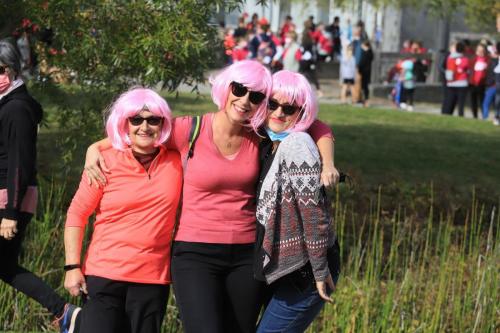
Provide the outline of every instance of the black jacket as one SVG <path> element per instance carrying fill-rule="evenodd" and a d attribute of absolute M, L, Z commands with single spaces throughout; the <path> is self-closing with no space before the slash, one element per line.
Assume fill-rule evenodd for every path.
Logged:
<path fill-rule="evenodd" d="M 363 75 L 370 75 L 371 71 L 371 65 L 374 58 L 373 50 L 369 49 L 367 50 L 362 50 L 361 53 L 360 62 L 359 60 L 358 68 L 359 72 Z"/>
<path fill-rule="evenodd" d="M 7 201 L 5 205 L 1 204 L 0 209 L 0 217 L 18 220 L 24 197 L 29 186 L 36 186 L 36 146 L 38 126 L 43 116 L 43 112 L 40 104 L 29 95 L 24 84 L 11 92 L 0 100 L 0 191 L 4 192 L 2 196 L 7 192 Z"/>

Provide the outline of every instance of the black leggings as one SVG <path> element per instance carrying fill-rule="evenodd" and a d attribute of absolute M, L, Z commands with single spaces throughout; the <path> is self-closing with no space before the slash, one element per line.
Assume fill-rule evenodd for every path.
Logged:
<path fill-rule="evenodd" d="M 481 112 L 482 106 L 485 94 L 485 86 L 477 86 L 471 85 L 470 88 L 470 92 L 471 108 L 474 118 L 478 118 L 478 110 L 479 108 L 481 114 Z"/>
<path fill-rule="evenodd" d="M 444 104 L 444 109 L 443 107 L 444 114 L 451 115 L 454 113 L 455 106 L 458 104 L 458 110 L 459 116 L 464 117 L 464 109 L 468 88 L 466 87 L 447 87 Z"/>
<path fill-rule="evenodd" d="M 149 284 L 117 281 L 95 276 L 87 276 L 86 281 L 89 294 L 81 313 L 80 333 L 160 333 L 161 327 L 167 304 L 169 292 L 169 285 Z"/>
<path fill-rule="evenodd" d="M 31 272 L 20 266 L 18 262 L 26 229 L 31 219 L 32 215 L 27 213 L 21 213 L 17 224 L 18 232 L 12 240 L 7 240 L 0 236 L 0 279 L 22 293 L 36 301 L 51 312 L 54 316 L 58 317 L 62 315 L 64 308 L 66 302 L 50 287 L 38 277 Z"/>
<path fill-rule="evenodd" d="M 178 242 L 173 243 L 172 258 L 172 275 L 174 286 L 174 291 L 185 333 L 223 333 L 254 332 L 261 302 L 264 283 L 253 279 L 253 264 L 254 244 L 217 244 L 186 242 Z"/>
<path fill-rule="evenodd" d="M 400 102 L 403 103 L 405 103 L 411 106 L 413 106 L 415 88 L 409 89 L 402 87 L 401 92 L 401 98 Z"/>
<path fill-rule="evenodd" d="M 370 72 L 364 71 L 366 72 L 360 72 L 361 76 L 361 87 L 363 94 L 363 99 L 364 101 L 369 99 L 369 85 L 371 80 L 371 76 Z"/>

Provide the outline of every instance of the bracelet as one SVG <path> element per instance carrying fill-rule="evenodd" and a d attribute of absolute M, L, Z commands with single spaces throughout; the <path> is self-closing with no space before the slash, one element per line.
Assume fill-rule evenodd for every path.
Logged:
<path fill-rule="evenodd" d="M 75 269 L 80 269 L 81 267 L 81 265 L 79 264 L 72 264 L 70 265 L 66 265 L 63 267 L 65 272 Z"/>

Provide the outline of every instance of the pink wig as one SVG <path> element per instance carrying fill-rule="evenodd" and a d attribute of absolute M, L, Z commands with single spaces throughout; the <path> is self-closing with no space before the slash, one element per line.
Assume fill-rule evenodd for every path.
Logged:
<path fill-rule="evenodd" d="M 252 60 L 242 60 L 244 61 L 237 62 L 227 67 L 219 74 L 215 77 L 210 79 L 210 83 L 212 84 L 212 100 L 217 105 L 219 110 L 225 109 L 230 90 L 230 85 L 233 81 L 241 84 L 253 91 L 258 91 L 264 93 L 266 97 L 259 106 L 256 114 L 266 112 L 267 108 L 267 100 L 271 93 L 272 83 L 272 77 L 268 69 L 259 62 Z M 255 131 L 261 123 L 255 123 L 253 117 L 250 122 Z"/>
<path fill-rule="evenodd" d="M 106 132 L 111 141 L 112 145 L 115 149 L 122 150 L 126 149 L 131 143 L 128 133 L 128 118 L 136 115 L 145 110 L 149 111 L 155 115 L 164 118 L 160 136 L 155 144 L 157 146 L 161 144 L 167 140 L 170 134 L 172 126 L 172 120 L 171 111 L 165 99 L 152 90 L 144 88 L 134 88 L 122 94 L 111 106 L 106 124 Z"/>
<path fill-rule="evenodd" d="M 301 74 L 287 70 L 283 70 L 273 74 L 273 87 L 271 97 L 277 95 L 286 99 L 288 103 L 297 105 L 301 107 L 300 115 L 293 127 L 287 129 L 287 132 L 293 132 L 306 131 L 317 117 L 318 109 L 316 98 L 307 79 Z M 254 118 L 256 123 L 263 124 L 269 113 L 267 109 L 266 112 L 256 114 Z"/>

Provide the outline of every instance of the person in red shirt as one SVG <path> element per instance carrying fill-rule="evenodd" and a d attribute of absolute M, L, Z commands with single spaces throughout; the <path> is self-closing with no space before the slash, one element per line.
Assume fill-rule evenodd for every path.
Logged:
<path fill-rule="evenodd" d="M 464 56 L 465 45 L 461 42 L 457 42 L 454 46 L 451 47 L 450 54 L 447 59 L 446 64 L 446 69 L 445 74 L 447 87 L 443 109 L 443 114 L 452 115 L 458 102 L 459 116 L 464 117 L 464 107 L 468 89 L 469 75 L 469 59 Z"/>
<path fill-rule="evenodd" d="M 291 31 L 295 31 L 296 27 L 291 16 L 289 15 L 287 15 L 283 24 L 281 28 L 280 29 L 279 35 L 281 39 L 282 42 L 281 42 L 284 46 L 285 42 L 286 34 Z"/>
<path fill-rule="evenodd" d="M 170 251 L 176 212 L 181 193 L 182 169 L 179 153 L 165 148 L 162 144 L 170 135 L 172 126 L 171 112 L 165 100 L 151 89 L 136 88 L 121 95 L 112 106 L 106 124 L 106 132 L 113 146 L 103 151 L 111 172 L 104 187 L 91 187 L 85 172 L 68 211 L 64 239 L 65 244 L 66 272 L 64 286 L 73 297 L 83 292 L 88 299 L 81 312 L 80 332 L 118 333 L 127 331 L 132 333 L 147 332 L 160 332 L 169 294 L 170 274 Z M 81 265 L 82 242 L 88 219 L 95 211 L 96 217 L 93 226 L 93 234 L 84 261 Z"/>
<path fill-rule="evenodd" d="M 478 118 L 478 108 L 480 108 L 483 102 L 485 94 L 486 84 L 486 78 L 487 70 L 489 62 L 489 58 L 487 52 L 486 46 L 482 44 L 478 44 L 476 48 L 476 55 L 473 59 L 471 65 L 471 75 L 469 79 L 470 89 L 470 96 L 471 108 L 474 118 Z"/>
<path fill-rule="evenodd" d="M 244 37 L 241 37 L 236 39 L 236 45 L 233 49 L 231 54 L 233 63 L 247 59 L 249 56 L 248 42 L 247 41 Z"/>

